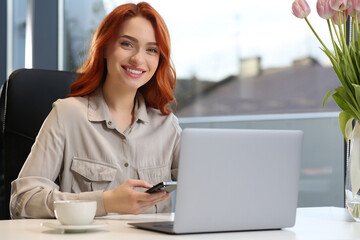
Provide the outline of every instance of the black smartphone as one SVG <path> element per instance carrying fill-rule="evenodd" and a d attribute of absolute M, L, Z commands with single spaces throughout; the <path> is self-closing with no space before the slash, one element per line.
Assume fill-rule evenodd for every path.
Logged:
<path fill-rule="evenodd" d="M 146 193 L 155 193 L 161 191 L 165 191 L 170 193 L 171 192 L 175 190 L 176 190 L 177 182 L 175 181 L 171 181 L 169 182 L 161 182 L 157 184 L 151 188 L 146 191 Z"/>

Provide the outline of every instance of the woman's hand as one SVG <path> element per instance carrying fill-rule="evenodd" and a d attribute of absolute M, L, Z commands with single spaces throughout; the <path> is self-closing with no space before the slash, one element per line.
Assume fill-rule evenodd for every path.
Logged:
<path fill-rule="evenodd" d="M 138 214 L 142 212 L 160 202 L 170 197 L 170 194 L 166 192 L 152 193 L 152 194 L 140 192 L 133 189 L 137 187 L 146 188 L 151 188 L 152 185 L 142 180 L 138 180 L 130 179 L 125 182 L 116 188 L 112 190 L 105 191 L 103 194 L 103 201 L 105 210 L 107 213 L 114 212 L 112 213 L 131 214 Z"/>

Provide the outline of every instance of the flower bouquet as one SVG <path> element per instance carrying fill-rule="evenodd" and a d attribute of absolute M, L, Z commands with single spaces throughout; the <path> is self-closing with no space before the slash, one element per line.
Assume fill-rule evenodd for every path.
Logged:
<path fill-rule="evenodd" d="M 331 95 L 336 103 L 342 110 L 339 115 L 339 120 L 340 128 L 345 138 L 350 144 L 350 154 L 348 160 L 345 188 L 346 196 L 346 204 L 351 214 L 355 220 L 360 221 L 360 122 L 360 38 L 360 32 L 359 28 L 360 14 L 360 0 L 318 0 L 316 5 L 317 11 L 319 16 L 327 21 L 328 28 L 332 43 L 332 51 L 325 45 L 310 23 L 307 18 L 311 10 L 306 0 L 295 0 L 292 5 L 292 11 L 295 16 L 299 18 L 304 19 L 320 43 L 322 51 L 327 55 L 339 80 L 341 85 L 334 89 L 329 90 L 324 97 L 323 106 Z M 347 19 L 350 23 L 350 28 L 345 27 Z M 357 121 L 353 127 L 354 118 Z M 346 36 L 350 36 L 347 41 Z"/>

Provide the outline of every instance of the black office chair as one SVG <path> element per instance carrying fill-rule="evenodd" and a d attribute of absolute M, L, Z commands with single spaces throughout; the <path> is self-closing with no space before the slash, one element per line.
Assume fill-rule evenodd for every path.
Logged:
<path fill-rule="evenodd" d="M 71 84 L 75 81 L 77 74 L 73 72 L 33 69 L 20 69 L 13 72 L 3 86 L 0 95 L 0 121 L 1 125 L 0 138 L 0 195 L 3 199 L 0 199 L 0 219 L 10 219 L 9 205 L 11 186 L 11 182 L 16 179 L 22 166 L 28 155 L 43 122 L 52 108 L 52 103 L 60 98 L 64 98 L 69 94 Z"/>

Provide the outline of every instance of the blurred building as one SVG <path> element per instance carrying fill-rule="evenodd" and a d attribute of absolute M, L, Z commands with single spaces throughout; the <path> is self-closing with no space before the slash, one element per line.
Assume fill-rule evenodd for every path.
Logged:
<path fill-rule="evenodd" d="M 218 116 L 260 114 L 287 113 L 336 111 L 340 110 L 331 97 L 329 99 L 324 108 L 322 107 L 323 99 L 328 90 L 333 89 L 340 84 L 332 68 L 322 66 L 315 60 L 309 57 L 294 61 L 292 66 L 283 68 L 261 69 L 260 58 L 248 59 L 241 61 L 241 70 L 238 76 L 231 76 L 219 82 L 211 82 L 194 80 L 179 80 L 178 86 L 175 93 L 178 101 L 178 106 L 175 114 L 180 117 Z"/>

